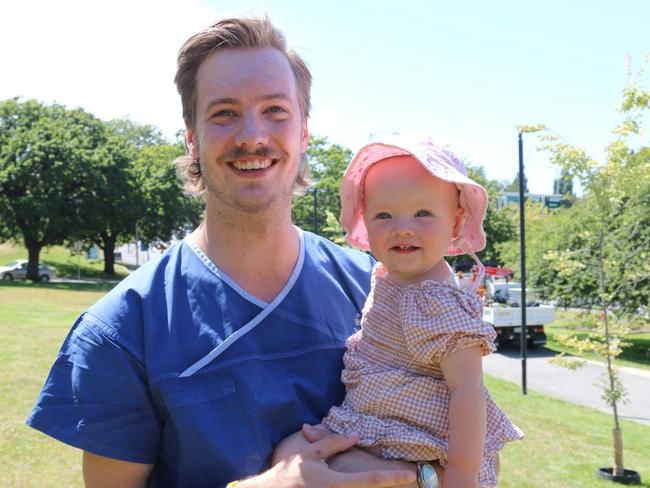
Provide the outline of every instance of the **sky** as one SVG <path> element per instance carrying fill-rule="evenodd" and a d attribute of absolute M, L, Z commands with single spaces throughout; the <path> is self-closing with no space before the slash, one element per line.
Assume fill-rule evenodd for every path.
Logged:
<path fill-rule="evenodd" d="M 601 162 L 612 130 L 622 118 L 616 111 L 629 74 L 626 58 L 631 57 L 632 73 L 640 67 L 643 56 L 650 52 L 650 2 L 646 0 L 557 0 L 535 1 L 349 0 L 307 1 L 271 0 L 113 0 L 107 3 L 94 0 L 23 0 L 2 3 L 0 100 L 16 96 L 84 108 L 104 120 L 126 116 L 139 123 L 157 125 L 170 140 L 183 127 L 180 100 L 173 83 L 177 51 L 187 38 L 225 15 L 267 15 L 285 34 L 289 44 L 308 62 L 313 75 L 311 132 L 355 151 L 368 142 L 392 132 L 427 134 L 450 144 L 473 165 L 483 167 L 489 179 L 512 181 L 518 170 L 516 124 L 544 124 L 572 144 L 585 148 L 590 155 Z M 535 136 L 524 135 L 524 159 L 529 189 L 534 193 L 550 193 L 559 171 L 548 162 L 548 156 L 536 150 Z M 647 132 L 636 144 L 649 144 Z M 650 87 L 647 72 L 640 82 Z"/>

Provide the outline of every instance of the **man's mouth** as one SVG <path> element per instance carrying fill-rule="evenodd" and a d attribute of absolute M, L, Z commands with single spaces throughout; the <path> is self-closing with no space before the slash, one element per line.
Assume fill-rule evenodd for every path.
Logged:
<path fill-rule="evenodd" d="M 230 163 L 235 169 L 244 171 L 263 170 L 268 168 L 279 161 L 279 159 L 272 159 L 245 160 L 235 160 Z"/>

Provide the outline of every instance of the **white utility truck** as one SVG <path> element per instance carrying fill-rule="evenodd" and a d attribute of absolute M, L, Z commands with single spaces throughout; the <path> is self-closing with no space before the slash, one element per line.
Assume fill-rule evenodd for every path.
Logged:
<path fill-rule="evenodd" d="M 486 279 L 485 296 L 486 300 L 483 317 L 486 322 L 492 323 L 497 333 L 496 347 L 509 343 L 519 344 L 522 330 L 521 321 L 521 284 L 509 281 L 514 271 L 507 268 L 485 266 Z M 545 345 L 547 340 L 543 325 L 553 322 L 555 315 L 555 308 L 551 305 L 543 305 L 539 304 L 537 295 L 534 290 L 526 289 L 526 304 L 527 344 L 530 349 Z"/>
<path fill-rule="evenodd" d="M 484 307 L 483 319 L 493 325 L 497 333 L 497 337 L 496 341 L 497 347 L 507 343 L 514 343 L 519 344 L 522 329 L 521 324 L 521 307 L 513 307 L 496 303 Z M 549 305 L 540 305 L 532 307 L 526 307 L 527 339 L 529 348 L 533 348 L 545 345 L 547 340 L 543 325 L 553 321 L 555 310 L 553 306 Z"/>

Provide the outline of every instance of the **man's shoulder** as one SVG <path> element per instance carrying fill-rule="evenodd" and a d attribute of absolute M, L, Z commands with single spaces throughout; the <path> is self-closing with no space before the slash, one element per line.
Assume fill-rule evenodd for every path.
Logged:
<path fill-rule="evenodd" d="M 310 232 L 304 231 L 306 246 L 306 252 L 312 256 L 321 257 L 332 260 L 336 262 L 348 262 L 349 264 L 358 266 L 364 269 L 371 270 L 375 260 L 368 254 L 358 250 L 342 246 L 333 242 L 328 239 Z"/>
<path fill-rule="evenodd" d="M 343 247 L 315 234 L 305 232 L 305 243 L 306 251 L 304 276 L 309 277 L 310 280 L 314 280 L 319 276 L 336 283 L 337 288 L 343 288 L 349 290 L 357 290 L 364 301 L 370 285 L 370 278 L 375 261 L 371 255 L 354 249 Z"/>
<path fill-rule="evenodd" d="M 161 255 L 149 261 L 141 266 L 124 279 L 87 311 L 99 317 L 138 313 L 145 302 L 159 301 L 164 300 L 165 294 L 177 287 L 181 287 L 181 280 L 186 279 L 188 266 L 187 261 L 191 258 L 192 250 L 182 241 L 172 245 Z"/>

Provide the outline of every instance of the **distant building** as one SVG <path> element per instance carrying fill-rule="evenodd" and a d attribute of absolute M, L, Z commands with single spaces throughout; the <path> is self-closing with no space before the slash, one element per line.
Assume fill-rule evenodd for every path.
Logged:
<path fill-rule="evenodd" d="M 559 208 L 563 203 L 561 194 L 554 194 L 550 195 L 540 194 L 531 194 L 527 193 L 524 197 L 536 203 L 540 203 L 545 207 L 551 209 Z M 519 192 L 507 192 L 500 196 L 497 201 L 497 209 L 513 204 L 518 205 L 519 203 Z"/>
<path fill-rule="evenodd" d="M 139 266 L 145 263 L 151 259 L 162 255 L 167 248 L 179 240 L 175 238 L 172 238 L 171 242 L 161 243 L 153 245 L 140 241 L 137 243 L 130 243 L 124 244 L 116 248 L 116 253 L 119 253 L 121 262 L 125 264 Z"/>

